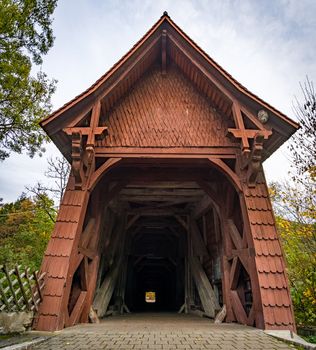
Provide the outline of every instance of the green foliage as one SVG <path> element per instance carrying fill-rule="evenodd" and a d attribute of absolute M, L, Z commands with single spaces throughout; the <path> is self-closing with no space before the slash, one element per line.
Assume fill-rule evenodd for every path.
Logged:
<path fill-rule="evenodd" d="M 8 157 L 11 151 L 20 153 L 25 149 L 31 157 L 37 152 L 43 151 L 42 145 L 46 137 L 38 125 L 39 121 L 47 115 L 51 108 L 50 98 L 55 89 L 55 81 L 49 81 L 44 72 L 39 72 L 36 77 L 31 76 L 32 63 L 42 64 L 42 55 L 46 54 L 53 44 L 54 39 L 51 27 L 51 18 L 58 0 L 0 0 L 0 6 L 0 135 L 0 161 Z"/>
<path fill-rule="evenodd" d="M 294 106 L 294 111 L 301 127 L 294 135 L 289 145 L 292 161 L 292 184 L 272 184 L 271 191 L 275 209 L 278 215 L 277 222 L 283 245 L 288 265 L 288 273 L 291 286 L 291 291 L 296 320 L 299 325 L 316 325 L 316 94 L 312 82 L 307 78 L 305 83 L 301 85 L 302 98 L 295 101 Z"/>
<path fill-rule="evenodd" d="M 316 229 L 315 216 L 316 208 L 311 205 L 311 192 L 305 193 L 303 189 L 296 184 L 291 186 L 287 185 L 273 184 L 270 189 L 272 198 L 277 215 L 276 220 L 287 262 L 288 272 L 291 290 L 292 299 L 294 307 L 296 322 L 300 325 L 316 325 Z"/>
<path fill-rule="evenodd" d="M 16 202 L 5 204 L 0 207 L 0 264 L 6 264 L 10 266 L 17 264 L 30 267 L 32 270 L 39 269 L 43 255 L 53 228 L 54 222 L 51 218 L 56 216 L 53 206 L 54 202 L 47 197 L 45 202 L 46 207 L 42 207 L 42 202 L 38 200 L 33 200 L 22 195 Z M 50 202 L 50 208 L 46 205 Z"/>
<path fill-rule="evenodd" d="M 316 258 L 315 254 L 316 242 L 312 237 L 312 232 L 315 228 L 310 225 L 304 225 L 289 221 L 281 218 L 277 218 L 278 228 L 283 242 L 283 246 L 286 257 L 288 269 L 288 274 L 291 287 L 291 292 L 295 313 L 297 323 L 304 325 L 316 325 Z"/>
<path fill-rule="evenodd" d="M 303 336 L 304 339 L 308 342 L 316 344 L 316 336 L 314 335 L 310 335 L 312 336 Z"/>

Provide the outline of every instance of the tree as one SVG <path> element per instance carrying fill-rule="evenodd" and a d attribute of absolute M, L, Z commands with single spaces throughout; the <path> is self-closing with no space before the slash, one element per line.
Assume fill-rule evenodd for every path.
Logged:
<path fill-rule="evenodd" d="M 310 190 L 312 181 L 307 177 L 303 184 L 299 182 L 283 183 L 274 182 L 270 184 L 270 196 L 273 202 L 275 214 L 280 217 L 286 220 L 296 222 L 302 225 L 307 225 L 315 223 L 316 217 L 316 200 L 315 193 Z M 315 239 L 316 241 L 316 234 Z"/>
<path fill-rule="evenodd" d="M 309 173 L 312 179 L 315 179 L 316 175 L 316 96 L 313 83 L 307 78 L 304 84 L 301 84 L 301 89 L 303 96 L 303 102 L 296 98 L 293 108 L 301 127 L 293 136 L 292 141 L 290 144 L 290 148 L 294 165 L 295 171 L 297 170 L 299 175 Z"/>
<path fill-rule="evenodd" d="M 270 186 L 271 198 L 277 215 L 276 220 L 286 257 L 293 304 L 297 323 L 305 325 L 316 325 L 316 96 L 313 83 L 307 78 L 304 84 L 300 84 L 303 97 L 302 101 L 296 98 L 293 108 L 301 127 L 293 136 L 289 147 L 291 152 L 293 165 L 291 173 L 293 182 L 281 184 L 275 183 Z"/>
<path fill-rule="evenodd" d="M 44 210 L 41 202 L 28 197 L 23 193 L 18 200 L 12 203 L 2 204 L 0 207 L 0 264 L 7 264 L 11 267 L 17 263 L 37 270 L 40 266 L 44 251 L 47 245 L 54 224 L 50 217 L 55 215 L 53 208 L 53 201 L 48 198 L 46 199 L 50 204 L 51 212 L 49 217 L 46 209 Z"/>
<path fill-rule="evenodd" d="M 270 194 L 276 215 L 276 222 L 284 250 L 287 263 L 287 267 L 296 320 L 298 324 L 309 325 L 316 325 L 316 233 L 315 210 L 311 210 L 310 199 L 310 193 L 305 191 L 304 187 L 296 183 L 290 185 L 286 184 L 273 183 L 270 187 Z"/>
<path fill-rule="evenodd" d="M 47 171 L 45 172 L 45 176 L 50 179 L 54 180 L 54 186 L 47 189 L 52 192 L 57 198 L 61 202 L 67 183 L 70 171 L 70 165 L 68 161 L 62 156 L 60 157 L 51 157 L 47 159 L 48 165 Z"/>
<path fill-rule="evenodd" d="M 67 183 L 70 170 L 70 165 L 66 159 L 62 156 L 63 157 L 51 157 L 47 159 L 48 167 L 45 173 L 45 175 L 48 179 L 52 179 L 54 181 L 52 185 L 46 185 L 38 182 L 33 186 L 26 186 L 27 191 L 37 198 L 37 200 L 41 201 L 43 209 L 47 208 L 50 212 L 50 206 L 46 199 L 49 198 L 49 194 L 53 196 L 58 201 L 58 205 L 61 202 Z"/>
<path fill-rule="evenodd" d="M 0 7 L 0 126 L 0 160 L 7 158 L 11 151 L 21 153 L 24 149 L 31 157 L 36 153 L 41 154 L 43 142 L 48 139 L 37 123 L 50 112 L 51 106 L 50 99 L 55 89 L 56 80 L 50 81 L 44 72 L 39 71 L 35 77 L 31 75 L 32 63 L 39 66 L 42 62 L 42 56 L 46 54 L 52 46 L 54 39 L 51 26 L 53 13 L 58 0 L 0 0 Z"/>
<path fill-rule="evenodd" d="M 316 249 L 315 230 L 311 225 L 304 225 L 278 217 L 277 222 L 278 230 L 280 234 L 282 241 L 287 263 L 289 281 L 290 283 L 292 300 L 294 305 L 294 310 L 296 318 L 296 322 L 300 325 L 316 325 L 316 257 L 315 259 Z"/>

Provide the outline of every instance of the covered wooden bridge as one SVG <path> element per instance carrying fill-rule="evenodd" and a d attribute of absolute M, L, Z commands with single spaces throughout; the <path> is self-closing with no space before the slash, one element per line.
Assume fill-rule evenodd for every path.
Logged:
<path fill-rule="evenodd" d="M 262 164 L 297 128 L 297 124 L 250 92 L 235 80 L 203 51 L 165 13 L 143 38 L 114 66 L 91 87 L 44 120 L 41 125 L 72 165 L 72 170 L 56 223 L 42 263 L 42 271 L 47 273 L 44 295 L 34 327 L 39 330 L 55 330 L 88 320 L 89 311 L 93 308 L 100 317 L 114 313 L 167 310 L 177 312 L 195 313 L 213 318 L 225 304 L 227 322 L 236 322 L 266 329 L 295 329 L 293 313 L 284 261 L 263 171 Z"/>

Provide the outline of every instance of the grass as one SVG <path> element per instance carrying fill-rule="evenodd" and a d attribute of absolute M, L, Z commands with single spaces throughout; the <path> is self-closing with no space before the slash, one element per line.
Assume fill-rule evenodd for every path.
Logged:
<path fill-rule="evenodd" d="M 316 335 L 311 335 L 309 336 L 301 336 L 302 338 L 308 342 L 315 344 L 316 344 Z"/>
<path fill-rule="evenodd" d="M 12 337 L 13 336 L 15 335 L 9 334 L 0 334 L 0 342 L 2 340 L 6 340 Z"/>

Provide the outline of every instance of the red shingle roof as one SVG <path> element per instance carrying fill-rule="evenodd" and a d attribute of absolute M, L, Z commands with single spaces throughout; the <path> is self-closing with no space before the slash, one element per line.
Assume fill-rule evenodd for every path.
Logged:
<path fill-rule="evenodd" d="M 146 43 L 153 35 L 157 35 L 157 31 L 165 27 L 178 36 L 177 41 L 181 39 L 186 46 L 191 48 L 198 60 L 203 61 L 203 65 L 209 69 L 215 71 L 218 76 L 235 91 L 235 96 L 243 96 L 250 103 L 254 103 L 272 112 L 276 118 L 280 120 L 279 130 L 282 129 L 281 138 L 273 141 L 269 147 L 268 154 L 272 153 L 298 128 L 298 124 L 248 90 L 236 80 L 211 58 L 191 39 L 172 21 L 168 15 L 164 14 L 153 26 L 132 48 L 129 52 L 125 55 L 107 72 L 91 86 L 85 91 L 67 103 L 41 122 L 41 125 L 52 138 L 65 155 L 68 155 L 66 150 L 69 146 L 64 135 L 55 136 L 58 128 L 58 124 L 51 130 L 49 126 L 55 119 L 61 117 L 65 112 L 69 116 L 77 115 L 83 110 L 88 98 L 91 104 L 91 99 L 96 99 L 107 82 L 121 69 L 134 57 L 140 54 Z M 76 109 L 71 113 L 67 112 L 74 107 Z M 119 97 L 119 93 L 114 94 Z"/>
<path fill-rule="evenodd" d="M 258 276 L 260 292 L 262 300 L 265 328 L 270 329 L 282 329 L 291 327 L 294 331 L 294 321 L 293 312 L 287 280 L 284 262 L 280 241 L 276 230 L 275 223 L 268 192 L 263 175 L 261 175 L 261 182 L 256 188 L 261 190 L 256 192 L 249 188 L 246 195 L 246 204 L 250 219 L 252 235 L 256 254 L 255 259 Z"/>

